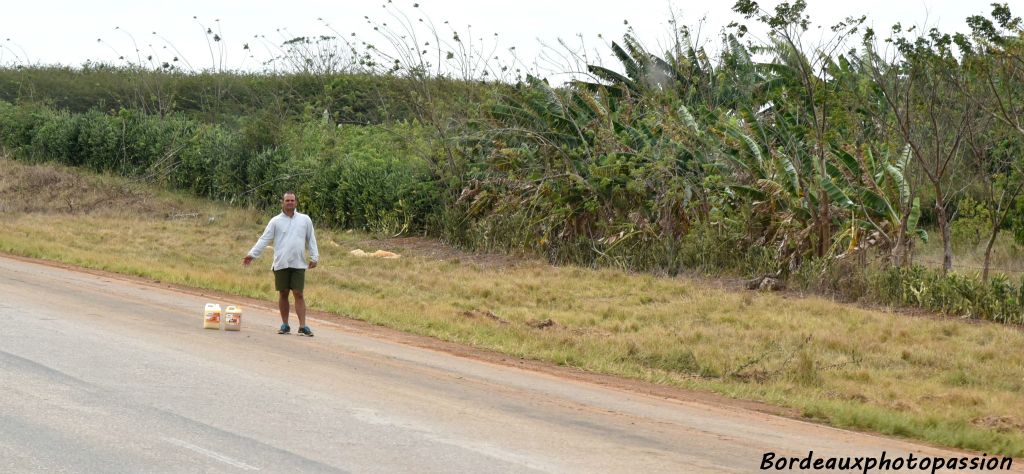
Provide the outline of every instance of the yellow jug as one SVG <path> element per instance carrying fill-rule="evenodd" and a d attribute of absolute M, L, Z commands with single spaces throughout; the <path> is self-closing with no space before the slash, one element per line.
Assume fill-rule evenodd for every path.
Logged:
<path fill-rule="evenodd" d="M 234 305 L 229 305 L 225 308 L 224 319 L 224 330 L 229 331 L 239 331 L 241 327 L 242 312 L 241 308 Z"/>
<path fill-rule="evenodd" d="M 219 304 L 215 303 L 205 303 L 203 329 L 212 329 L 219 330 L 221 325 L 221 308 Z"/>

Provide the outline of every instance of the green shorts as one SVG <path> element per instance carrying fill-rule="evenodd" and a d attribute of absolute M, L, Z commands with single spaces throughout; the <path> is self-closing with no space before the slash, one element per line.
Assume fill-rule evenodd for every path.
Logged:
<path fill-rule="evenodd" d="M 285 269 L 275 270 L 273 272 L 275 276 L 275 286 L 277 291 L 285 291 L 290 290 L 299 291 L 303 291 L 304 287 L 304 279 L 305 269 L 285 268 Z"/>

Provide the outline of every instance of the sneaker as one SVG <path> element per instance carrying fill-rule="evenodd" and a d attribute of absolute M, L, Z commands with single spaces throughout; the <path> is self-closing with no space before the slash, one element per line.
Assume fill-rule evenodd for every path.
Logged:
<path fill-rule="evenodd" d="M 299 335 L 305 335 L 303 336 L 313 337 L 313 333 L 309 327 L 307 326 L 302 326 L 298 331 Z"/>
<path fill-rule="evenodd" d="M 289 334 L 290 332 L 290 326 L 287 324 L 282 324 L 279 329 L 278 334 Z"/>

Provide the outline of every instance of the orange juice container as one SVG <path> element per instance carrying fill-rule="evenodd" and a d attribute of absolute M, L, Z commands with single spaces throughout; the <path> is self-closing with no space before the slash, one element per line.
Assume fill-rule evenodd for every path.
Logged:
<path fill-rule="evenodd" d="M 234 305 L 229 305 L 225 308 L 224 315 L 224 330 L 229 331 L 239 331 L 241 327 L 242 309 Z"/>
<path fill-rule="evenodd" d="M 204 310 L 204 318 L 203 329 L 212 329 L 219 330 L 221 325 L 221 308 L 219 304 L 215 303 L 206 303 Z"/>

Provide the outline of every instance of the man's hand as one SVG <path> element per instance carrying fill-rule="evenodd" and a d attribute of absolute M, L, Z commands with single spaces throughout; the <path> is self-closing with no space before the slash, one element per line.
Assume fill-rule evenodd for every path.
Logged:
<path fill-rule="evenodd" d="M 245 266 L 249 266 L 253 259 L 254 258 L 250 255 L 246 255 L 243 259 L 243 265 Z"/>
<path fill-rule="evenodd" d="M 310 261 L 308 267 L 310 269 L 314 268 L 317 266 L 317 262 L 315 261 Z"/>

